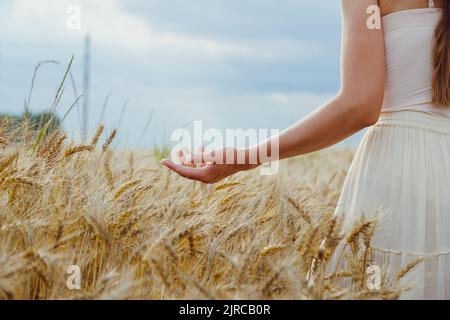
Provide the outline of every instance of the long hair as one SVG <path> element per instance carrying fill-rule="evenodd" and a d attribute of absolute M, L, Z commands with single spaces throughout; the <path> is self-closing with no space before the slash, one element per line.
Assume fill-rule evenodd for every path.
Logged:
<path fill-rule="evenodd" d="M 444 4 L 442 20 L 439 23 L 435 32 L 435 42 L 433 52 L 433 57 L 434 67 L 432 91 L 433 89 L 433 103 L 440 106 L 450 107 L 450 0 L 445 0 Z"/>

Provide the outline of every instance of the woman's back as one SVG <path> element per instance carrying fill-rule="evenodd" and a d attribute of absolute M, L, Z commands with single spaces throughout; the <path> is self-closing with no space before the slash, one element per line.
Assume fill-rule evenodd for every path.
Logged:
<path fill-rule="evenodd" d="M 433 50 L 436 28 L 441 19 L 442 9 L 433 7 L 433 1 L 429 1 L 429 8 L 417 8 L 395 11 L 386 15 L 382 18 L 385 37 L 386 65 L 386 78 L 385 95 L 383 105 L 383 112 L 410 111 L 426 112 L 432 114 L 438 114 L 445 117 L 450 118 L 450 108 L 433 105 L 433 91 L 432 87 L 434 66 L 433 61 Z"/>
<path fill-rule="evenodd" d="M 368 130 L 356 154 L 346 179 L 335 214 L 344 216 L 348 226 L 362 217 L 378 216 L 379 225 L 371 243 L 372 254 L 371 259 L 378 266 L 389 266 L 388 273 L 395 277 L 397 271 L 412 261 L 423 261 L 402 282 L 413 286 L 413 290 L 403 293 L 402 298 L 417 299 L 450 299 L 450 203 L 447 195 L 450 185 L 450 108 L 433 104 L 438 89 L 446 93 L 447 86 L 435 85 L 437 65 L 435 40 L 444 14 L 447 18 L 448 7 L 443 10 L 432 6 L 438 2 L 417 1 L 411 0 L 409 4 L 404 0 L 392 1 L 381 1 L 382 6 L 385 52 L 385 82 L 383 108 L 378 122 Z M 383 2 L 390 5 L 389 10 L 383 10 Z"/>

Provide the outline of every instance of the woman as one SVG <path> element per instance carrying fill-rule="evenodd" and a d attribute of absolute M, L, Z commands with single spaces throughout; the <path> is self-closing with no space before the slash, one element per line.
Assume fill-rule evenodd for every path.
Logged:
<path fill-rule="evenodd" d="M 344 214 L 347 221 L 352 221 L 364 214 L 383 213 L 381 224 L 373 242 L 377 263 L 386 263 L 394 269 L 416 258 L 424 258 L 423 262 L 414 273 L 414 289 L 407 298 L 450 299 L 450 0 L 342 0 L 343 24 L 342 69 L 341 89 L 335 97 L 310 115 L 279 135 L 279 158 L 283 159 L 316 151 L 335 144 L 365 128 L 370 127 L 359 147 L 346 179 L 335 214 Z M 162 163 L 184 177 L 208 183 L 214 183 L 237 172 L 254 168 L 263 163 L 253 164 L 218 164 L 204 161 L 209 155 L 192 156 L 189 162 L 201 165 L 193 167 L 186 163 L 178 165 L 166 159 Z M 367 8 L 377 4 L 381 10 L 383 28 L 371 30 L 367 25 Z M 272 146 L 273 139 L 244 152 L 248 161 L 251 151 Z"/>

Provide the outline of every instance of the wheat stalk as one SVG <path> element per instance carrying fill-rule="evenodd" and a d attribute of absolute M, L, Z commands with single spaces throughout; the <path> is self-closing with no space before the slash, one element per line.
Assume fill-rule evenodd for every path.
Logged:
<path fill-rule="evenodd" d="M 87 151 L 93 151 L 93 146 L 89 145 L 81 145 L 73 147 L 72 147 L 65 150 L 65 154 L 64 152 L 65 157 L 69 157 L 75 154 Z"/>
<path fill-rule="evenodd" d="M 95 148 L 104 130 L 104 126 L 100 124 L 96 131 L 91 141 L 90 146 L 93 148 Z"/>

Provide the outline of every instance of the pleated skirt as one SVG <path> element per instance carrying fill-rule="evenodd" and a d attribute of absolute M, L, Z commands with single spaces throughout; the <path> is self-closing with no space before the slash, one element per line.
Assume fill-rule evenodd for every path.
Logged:
<path fill-rule="evenodd" d="M 390 272 L 397 272 L 410 262 L 420 258 L 424 260 L 402 281 L 413 288 L 400 298 L 405 299 L 450 299 L 450 119 L 421 112 L 404 111 L 392 113 L 382 113 L 379 122 L 367 131 L 358 149 L 348 173 L 335 214 L 344 216 L 345 225 L 349 226 L 363 215 L 379 215 L 379 227 L 372 241 L 374 263 L 380 266 L 389 268 Z"/>

